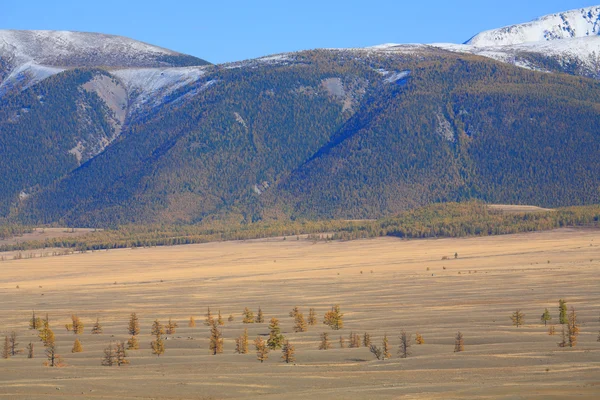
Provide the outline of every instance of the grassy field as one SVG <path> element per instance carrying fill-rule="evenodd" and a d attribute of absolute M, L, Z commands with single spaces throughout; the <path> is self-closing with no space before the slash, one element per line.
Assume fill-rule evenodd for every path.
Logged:
<path fill-rule="evenodd" d="M 343 242 L 318 242 L 276 239 L 89 252 L 67 256 L 4 261 L 0 266 L 0 335 L 17 331 L 21 349 L 31 341 L 35 344 L 35 359 L 28 359 L 22 354 L 0 362 L 0 398 L 14 399 L 63 398 L 117 399 L 210 399 L 231 398 L 292 399 L 320 398 L 347 399 L 454 399 L 521 399 L 596 399 L 600 397 L 600 343 L 596 341 L 600 328 L 600 231 L 589 229 L 565 229 L 546 232 L 460 239 L 405 240 L 385 238 Z M 261 365 L 253 351 L 246 355 L 234 354 L 234 339 L 248 326 L 251 339 L 268 332 L 268 324 L 242 325 L 241 314 L 245 306 L 256 312 L 260 305 L 267 319 L 279 317 L 284 335 L 296 346 L 296 364 L 283 364 L 280 351 L 271 352 L 268 360 Z M 558 298 L 563 298 L 577 310 L 581 331 L 576 348 L 558 348 L 560 325 L 551 337 L 539 319 L 546 306 L 558 324 Z M 113 340 L 127 340 L 128 315 L 135 311 L 141 320 L 140 350 L 129 352 L 130 366 L 101 367 L 103 349 Z M 43 346 L 27 326 L 33 308 L 41 316 L 48 314 L 66 367 L 44 368 Z M 367 348 L 339 349 L 338 336 L 353 333 L 369 332 L 377 345 L 387 333 L 393 348 L 391 360 L 377 361 Z M 211 356 L 208 347 L 209 328 L 201 324 L 208 305 L 215 314 L 219 309 L 226 320 L 231 313 L 236 319 L 224 325 L 225 353 Z M 167 338 L 165 355 L 157 357 L 150 352 L 150 325 L 156 317 L 164 324 L 171 317 L 180 324 L 176 333 Z M 309 307 L 315 307 L 320 322 L 304 333 L 293 333 L 293 319 L 287 314 L 296 305 L 307 315 Z M 78 335 L 85 352 L 72 355 L 71 348 L 76 336 L 63 328 L 74 312 L 85 322 L 85 333 Z M 324 312 L 337 303 L 344 314 L 344 329 L 336 332 L 321 323 Z M 404 360 L 397 356 L 401 328 L 412 334 L 411 356 Z M 329 332 L 333 340 L 333 350 L 317 351 L 321 332 Z M 509 316 L 519 307 L 526 315 L 524 327 L 512 327 Z M 454 336 L 459 329 L 465 336 L 465 352 L 454 353 Z M 92 335 L 89 331 L 98 316 L 104 328 L 103 335 Z M 414 344 L 415 332 L 423 334 L 425 345 Z M 198 320 L 197 328 L 186 327 L 191 314 Z"/>

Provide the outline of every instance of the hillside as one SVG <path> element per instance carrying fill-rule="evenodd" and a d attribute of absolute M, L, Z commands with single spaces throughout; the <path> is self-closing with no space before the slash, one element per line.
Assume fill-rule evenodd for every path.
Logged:
<path fill-rule="evenodd" d="M 564 38 L 531 42 L 522 39 L 496 44 L 475 37 L 466 45 L 385 45 L 367 49 L 317 50 L 283 54 L 221 65 L 208 65 L 203 61 L 140 43 L 121 50 L 125 39 L 107 39 L 107 51 L 121 53 L 113 65 L 99 60 L 87 64 L 73 55 L 71 67 L 59 66 L 60 57 L 41 64 L 47 74 L 39 82 L 25 81 L 0 94 L 0 156 L 5 161 L 0 167 L 0 218 L 24 222 L 100 227 L 131 223 L 193 223 L 211 218 L 239 222 L 293 218 L 379 218 L 430 203 L 476 199 L 497 203 L 528 204 L 550 207 L 598 203 L 600 191 L 599 89 L 591 64 L 579 61 L 594 56 L 600 37 L 577 34 Z M 572 27 L 596 13 L 568 12 Z M 506 32 L 539 32 L 538 21 L 529 27 L 500 30 Z M 553 18 L 540 18 L 546 30 L 556 26 Z M 76 55 L 79 41 L 73 41 L 67 48 Z M 42 62 L 43 52 L 36 59 L 21 62 Z M 3 56 L 2 65 L 13 65 Z M 521 37 L 537 39 L 529 33 Z"/>

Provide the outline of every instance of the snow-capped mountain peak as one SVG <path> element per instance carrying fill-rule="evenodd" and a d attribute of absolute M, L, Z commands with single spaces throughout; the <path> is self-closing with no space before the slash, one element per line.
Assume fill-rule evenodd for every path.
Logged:
<path fill-rule="evenodd" d="M 497 29 L 481 32 L 465 43 L 466 44 L 478 47 L 484 47 L 506 45 L 518 45 L 518 44 L 576 38 L 599 35 L 600 33 L 600 6 L 593 6 L 582 8 L 544 16 L 527 23 L 513 25 Z"/>

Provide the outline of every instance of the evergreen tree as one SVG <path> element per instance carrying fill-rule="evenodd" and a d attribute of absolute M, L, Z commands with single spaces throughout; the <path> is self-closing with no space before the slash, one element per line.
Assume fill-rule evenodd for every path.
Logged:
<path fill-rule="evenodd" d="M 258 323 L 264 323 L 264 316 L 260 306 L 259 306 L 255 322 Z"/>
<path fill-rule="evenodd" d="M 129 335 L 136 336 L 140 333 L 140 331 L 139 320 L 136 313 L 135 312 L 131 314 L 128 326 L 128 331 Z"/>
<path fill-rule="evenodd" d="M 331 344 L 329 340 L 329 334 L 326 332 L 325 332 L 320 335 L 321 339 L 320 345 L 319 346 L 319 350 L 327 350 L 331 348 Z"/>
<path fill-rule="evenodd" d="M 256 338 L 254 342 L 258 360 L 262 363 L 266 360 L 268 359 L 269 348 L 263 339 L 260 336 Z"/>
<path fill-rule="evenodd" d="M 166 334 L 172 334 L 176 333 L 176 329 L 178 326 L 179 325 L 175 322 L 170 318 L 166 326 Z"/>
<path fill-rule="evenodd" d="M 281 348 L 283 344 L 284 338 L 281 332 L 278 319 L 274 318 L 271 318 L 269 328 L 270 332 L 269 337 L 267 344 L 270 349 L 277 349 Z"/>
<path fill-rule="evenodd" d="M 136 336 L 132 336 L 127 342 L 127 349 L 130 350 L 135 350 L 139 349 L 139 342 Z"/>
<path fill-rule="evenodd" d="M 303 314 L 300 312 L 298 312 L 295 317 L 295 322 L 294 329 L 293 327 L 294 332 L 305 332 L 307 329 L 307 325 L 304 318 Z"/>
<path fill-rule="evenodd" d="M 207 326 L 212 326 L 214 321 L 214 316 L 213 318 L 210 308 L 211 307 L 207 307 L 207 312 L 205 316 L 205 320 L 204 324 Z"/>
<path fill-rule="evenodd" d="M 313 326 L 317 324 L 317 319 L 314 307 L 309 309 L 309 314 L 307 322 L 309 323 L 307 324 Z"/>
<path fill-rule="evenodd" d="M 383 359 L 386 359 L 391 358 L 390 347 L 389 342 L 387 338 L 387 335 L 384 334 L 382 346 L 382 351 Z"/>
<path fill-rule="evenodd" d="M 410 334 L 407 334 L 403 329 L 401 332 L 400 341 L 400 345 L 398 353 L 401 359 L 402 358 L 406 358 L 411 354 L 410 349 L 411 344 L 410 343 L 411 337 L 410 339 Z"/>
<path fill-rule="evenodd" d="M 325 313 L 324 320 L 324 324 L 330 326 L 334 330 L 338 330 L 343 328 L 343 315 L 340 311 L 340 305 L 334 305 L 331 310 Z"/>
<path fill-rule="evenodd" d="M 72 348 L 72 353 L 76 353 L 83 352 L 83 348 L 79 339 L 75 339 L 75 341 Z"/>
<path fill-rule="evenodd" d="M 112 366 L 115 364 L 116 360 L 116 355 L 114 349 L 112 341 L 104 350 L 104 354 L 103 359 L 101 365 L 106 366 Z"/>
<path fill-rule="evenodd" d="M 289 343 L 290 342 L 286 340 L 282 348 L 282 358 L 285 363 L 291 363 L 295 362 L 295 349 L 293 345 Z"/>
<path fill-rule="evenodd" d="M 194 317 L 192 316 L 191 315 L 188 323 L 188 327 L 194 328 L 195 326 L 196 328 L 196 323 Z"/>
<path fill-rule="evenodd" d="M 454 352 L 460 352 L 464 351 L 464 339 L 463 334 L 459 331 L 456 336 L 455 341 L 455 345 Z"/>
<path fill-rule="evenodd" d="M 124 364 L 129 364 L 129 360 L 127 360 L 127 355 L 124 342 L 122 340 L 121 342 L 117 342 L 116 346 L 115 359 L 117 366 L 126 365 Z"/>
<path fill-rule="evenodd" d="M 564 325 L 568 323 L 567 310 L 566 300 L 560 299 L 559 302 L 559 323 Z"/>
<path fill-rule="evenodd" d="M 363 336 L 363 346 L 369 348 L 371 345 L 371 340 L 370 336 L 366 331 Z"/>
<path fill-rule="evenodd" d="M 244 309 L 243 316 L 243 321 L 241 321 L 245 324 L 254 323 L 254 315 L 252 311 L 250 311 L 247 307 Z"/>
<path fill-rule="evenodd" d="M 209 344 L 209 347 L 213 355 L 219 354 L 223 352 L 223 343 L 222 332 L 220 331 L 216 322 L 215 321 L 211 327 L 211 332 Z"/>
<path fill-rule="evenodd" d="M 103 331 L 101 324 L 99 322 L 99 318 L 97 318 L 97 320 L 95 324 L 93 326 L 91 333 L 94 334 L 101 334 Z"/>
<path fill-rule="evenodd" d="M 27 357 L 30 359 L 34 358 L 34 344 L 31 342 L 30 342 L 27 347 Z"/>
<path fill-rule="evenodd" d="M 546 327 L 549 320 L 550 322 L 552 318 L 550 314 L 548 309 L 546 308 L 544 312 L 541 316 L 541 320 L 544 324 Z"/>
<path fill-rule="evenodd" d="M 512 315 L 511 317 L 510 317 L 513 323 L 517 328 L 522 325 L 524 324 L 524 319 L 525 315 L 522 313 L 520 309 L 517 309 Z"/>

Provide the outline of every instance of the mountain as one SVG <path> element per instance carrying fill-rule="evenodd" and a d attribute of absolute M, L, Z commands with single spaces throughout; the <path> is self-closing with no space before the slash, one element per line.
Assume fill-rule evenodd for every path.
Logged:
<path fill-rule="evenodd" d="M 0 216 L 25 222 L 101 226 L 129 223 L 179 222 L 192 223 L 208 218 L 226 218 L 247 221 L 284 218 L 374 218 L 430 203 L 478 198 L 490 202 L 535 204 L 548 207 L 598 202 L 600 182 L 600 88 L 588 64 L 578 64 L 584 56 L 593 57 L 598 36 L 569 38 L 524 42 L 474 44 L 386 45 L 363 49 L 316 50 L 283 54 L 220 65 L 210 65 L 201 60 L 171 53 L 167 66 L 159 48 L 132 45 L 123 51 L 125 39 L 111 39 L 106 46 L 108 65 L 100 54 L 94 64 L 74 43 L 69 67 L 40 57 L 14 63 L 15 56 L 26 51 L 0 52 L 0 65 L 16 66 L 31 62 L 48 72 L 35 84 L 13 85 L 0 95 L 0 187 Z M 589 14 L 567 11 L 569 26 L 578 26 L 575 19 Z M 526 29 L 504 28 L 503 32 L 519 31 L 518 37 L 535 37 Z M 545 30 L 554 31 L 555 19 L 542 19 Z M 487 33 L 474 41 L 481 43 L 496 35 Z M 575 48 L 578 59 L 568 61 Z M 541 30 L 534 22 L 532 32 Z"/>

